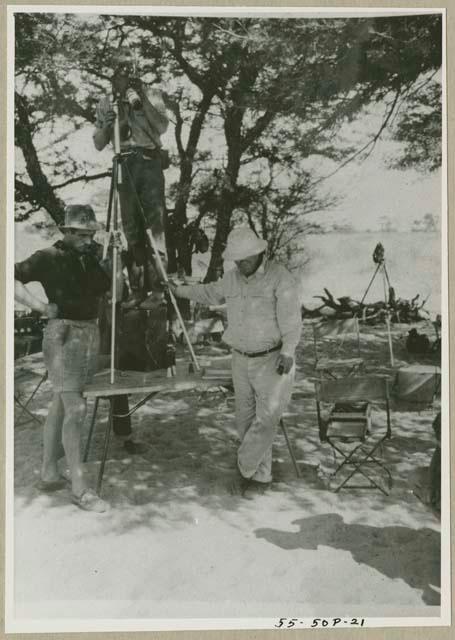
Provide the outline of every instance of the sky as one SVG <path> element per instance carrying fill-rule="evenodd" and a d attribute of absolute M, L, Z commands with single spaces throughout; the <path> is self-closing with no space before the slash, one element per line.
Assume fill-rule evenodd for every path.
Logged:
<path fill-rule="evenodd" d="M 327 180 L 327 187 L 341 199 L 333 210 L 324 212 L 322 216 L 315 215 L 314 220 L 326 225 L 333 223 L 349 223 L 358 231 L 374 230 L 380 227 L 382 216 L 389 216 L 397 230 L 404 231 L 410 229 L 414 220 L 421 218 L 428 212 L 440 219 L 442 186 L 440 171 L 430 174 L 423 174 L 413 170 L 400 171 L 387 169 L 384 163 L 387 156 L 387 143 L 380 144 L 372 155 L 364 163 L 349 165 Z"/>
<path fill-rule="evenodd" d="M 386 128 L 366 159 L 352 161 L 333 175 L 337 167 L 335 163 L 321 159 L 309 159 L 310 166 L 319 177 L 330 176 L 327 180 L 323 180 L 320 184 L 338 199 L 336 206 L 331 210 L 315 216 L 316 220 L 324 226 L 329 226 L 333 222 L 350 224 L 358 231 L 376 230 L 381 227 L 381 219 L 385 216 L 391 219 L 395 228 L 401 231 L 410 230 L 415 219 L 421 219 L 427 212 L 440 219 L 442 202 L 442 174 L 440 170 L 430 173 L 413 169 L 399 170 L 389 168 L 391 163 L 401 157 L 404 151 L 403 143 L 392 140 L 390 128 Z M 341 140 L 360 149 L 366 141 L 371 140 L 381 126 L 384 113 L 389 106 L 384 102 L 372 106 L 362 116 L 350 123 L 345 124 L 340 132 Z"/>
<path fill-rule="evenodd" d="M 380 228 L 382 216 L 389 216 L 397 229 L 403 231 L 410 229 L 414 220 L 421 218 L 428 212 L 439 218 L 441 210 L 442 178 L 440 170 L 433 173 L 421 173 L 415 170 L 392 170 L 387 168 L 387 161 L 392 154 L 400 151 L 399 146 L 388 140 L 378 142 L 371 155 L 363 162 L 354 161 L 326 180 L 320 183 L 323 190 L 329 192 L 338 198 L 338 203 L 333 209 L 319 212 L 313 216 L 313 220 L 329 228 L 334 223 L 349 223 L 358 231 L 374 230 Z M 105 180 L 94 183 L 72 185 L 60 192 L 67 202 L 95 202 L 98 215 L 102 218 L 104 214 L 103 209 L 107 204 L 109 182 Z M 110 167 L 113 152 L 108 147 L 101 153 L 94 151 L 92 139 L 92 126 L 87 126 L 75 134 L 73 149 L 77 148 L 77 155 L 82 158 L 87 158 L 92 166 L 89 172 L 103 171 Z M 308 163 L 320 178 L 332 172 L 335 165 L 310 159 Z M 174 133 L 172 125 L 163 138 L 163 145 L 175 153 Z M 177 178 L 177 170 L 171 169 L 166 172 L 166 179 L 168 184 Z M 168 201 L 170 208 L 172 203 Z"/>

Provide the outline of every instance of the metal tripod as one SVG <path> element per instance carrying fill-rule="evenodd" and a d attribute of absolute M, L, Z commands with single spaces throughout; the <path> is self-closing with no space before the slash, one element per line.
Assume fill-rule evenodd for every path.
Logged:
<path fill-rule="evenodd" d="M 394 367 L 394 360 L 391 330 L 391 326 L 389 304 L 389 297 L 388 293 L 392 289 L 385 262 L 384 249 L 381 243 L 378 243 L 373 254 L 373 259 L 377 266 L 369 283 L 360 303 L 360 308 L 361 308 L 374 281 L 378 274 L 382 276 L 384 294 L 386 321 L 388 336 L 388 341 L 391 367 Z"/>
<path fill-rule="evenodd" d="M 110 379 L 110 383 L 114 385 L 115 377 L 116 328 L 116 310 L 118 293 L 116 280 L 118 260 L 119 259 L 117 243 L 115 239 L 119 229 L 119 212 L 121 208 L 119 189 L 124 177 L 123 170 L 129 179 L 131 189 L 138 205 L 138 209 L 141 215 L 147 237 L 154 255 L 155 262 L 164 283 L 168 283 L 168 278 L 157 246 L 151 230 L 147 227 L 147 223 L 142 204 L 132 182 L 127 165 L 123 161 L 120 144 L 120 133 L 119 120 L 120 98 L 118 95 L 112 104 L 116 116 L 114 124 L 114 154 L 106 227 L 107 232 L 103 250 L 103 258 L 106 258 L 111 240 L 114 239 L 112 250 L 112 307 L 111 330 Z M 167 288 L 167 293 L 173 306 L 193 361 L 195 370 L 199 371 L 200 367 L 192 346 L 182 317 L 175 298 L 171 291 Z"/>

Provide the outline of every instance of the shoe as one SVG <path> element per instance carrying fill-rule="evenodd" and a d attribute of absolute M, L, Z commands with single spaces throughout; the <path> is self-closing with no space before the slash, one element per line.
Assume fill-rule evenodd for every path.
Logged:
<path fill-rule="evenodd" d="M 243 494 L 243 497 L 247 499 L 252 499 L 258 495 L 262 495 L 271 487 L 271 482 L 259 482 L 251 479 L 248 485 Z"/>
<path fill-rule="evenodd" d="M 125 450 L 131 455 L 136 455 L 144 453 L 147 451 L 147 447 L 144 444 L 135 442 L 132 440 L 126 440 L 123 445 Z"/>
<path fill-rule="evenodd" d="M 131 309 L 139 308 L 139 305 L 143 302 L 145 297 L 144 294 L 138 292 L 134 292 L 128 296 L 127 300 L 121 303 L 121 308 L 126 310 Z"/>
<path fill-rule="evenodd" d="M 159 292 L 151 292 L 139 305 L 139 309 L 152 310 L 158 308 L 162 306 L 166 305 L 166 301 L 165 301 L 163 293 Z"/>
<path fill-rule="evenodd" d="M 238 472 L 234 476 L 230 478 L 227 484 L 228 493 L 231 495 L 239 495 L 243 496 L 245 491 L 250 483 L 250 480 L 244 477 Z"/>
<path fill-rule="evenodd" d="M 110 508 L 109 504 L 98 496 L 93 489 L 85 489 L 80 496 L 72 495 L 72 501 L 75 505 L 84 510 L 98 513 L 102 513 L 107 512 Z"/>
<path fill-rule="evenodd" d="M 68 483 L 67 479 L 62 477 L 53 481 L 49 481 L 39 480 L 36 485 L 37 489 L 43 492 L 51 493 L 65 488 Z"/>

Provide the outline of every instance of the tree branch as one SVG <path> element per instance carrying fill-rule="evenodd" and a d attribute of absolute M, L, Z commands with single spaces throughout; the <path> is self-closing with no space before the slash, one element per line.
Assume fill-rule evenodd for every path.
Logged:
<path fill-rule="evenodd" d="M 313 187 L 325 180 L 331 177 L 337 173 L 348 164 L 369 148 L 364 158 L 365 160 L 371 154 L 377 142 L 381 136 L 389 121 L 394 111 L 400 95 L 402 94 L 399 88 L 396 92 L 395 97 L 390 108 L 382 122 L 380 127 L 376 134 L 364 145 L 338 166 L 335 170 L 313 182 L 311 186 Z"/>
<path fill-rule="evenodd" d="M 253 126 L 244 134 L 242 142 L 242 151 L 245 151 L 252 143 L 255 140 L 261 135 L 274 118 L 275 114 L 270 111 L 268 111 L 261 116 L 260 116 Z"/>
<path fill-rule="evenodd" d="M 64 215 L 64 202 L 56 196 L 47 178 L 42 170 L 36 149 L 33 141 L 31 132 L 32 128 L 28 113 L 28 107 L 27 100 L 15 91 L 15 109 L 16 113 L 15 134 L 15 141 L 21 149 L 24 157 L 28 174 L 32 183 L 31 201 L 39 204 L 46 209 L 56 223 L 59 224 L 63 221 Z"/>
<path fill-rule="evenodd" d="M 181 114 L 179 105 L 178 100 L 168 100 L 169 109 L 170 108 L 174 114 L 176 119 L 175 126 L 175 138 L 179 155 L 181 160 L 183 160 L 185 153 L 182 140 L 183 120 Z"/>
<path fill-rule="evenodd" d="M 62 183 L 53 186 L 52 188 L 55 190 L 60 189 L 68 185 L 83 181 L 87 183 L 88 182 L 96 180 L 107 177 L 111 177 L 112 173 L 111 171 L 106 171 L 99 173 L 90 175 L 86 174 L 73 178 L 69 179 Z"/>

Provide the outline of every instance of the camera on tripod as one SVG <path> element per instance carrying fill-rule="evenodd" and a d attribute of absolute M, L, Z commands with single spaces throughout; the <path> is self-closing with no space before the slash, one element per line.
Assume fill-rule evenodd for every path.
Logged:
<path fill-rule="evenodd" d="M 373 262 L 376 264 L 383 264 L 385 260 L 385 251 L 384 247 L 382 243 L 378 243 L 375 248 L 374 250 L 373 257 Z"/>
<path fill-rule="evenodd" d="M 139 109 L 141 106 L 141 100 L 140 96 L 141 88 L 141 82 L 135 73 L 135 65 L 130 60 L 122 62 L 115 67 L 114 78 L 114 93 L 121 95 L 124 90 L 123 99 L 129 103 L 133 109 Z M 124 88 L 126 83 L 126 89 Z"/>

